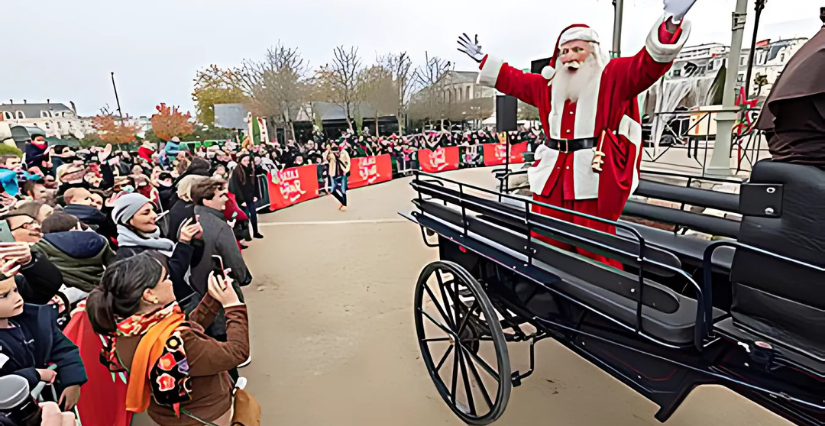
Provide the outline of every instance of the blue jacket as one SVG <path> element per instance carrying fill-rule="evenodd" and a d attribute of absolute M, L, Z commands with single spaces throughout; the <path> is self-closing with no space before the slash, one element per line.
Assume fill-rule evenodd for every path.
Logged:
<path fill-rule="evenodd" d="M 68 386 L 86 384 L 87 378 L 83 363 L 79 353 L 79 349 L 66 337 L 58 327 L 56 321 L 56 311 L 52 305 L 37 305 L 25 304 L 23 313 L 11 319 L 20 329 L 26 337 L 24 342 L 19 341 L 6 332 L 0 332 L 0 362 L 0 375 L 15 374 L 27 379 L 31 388 L 35 387 L 40 380 L 37 368 L 46 369 L 51 362 L 57 366 L 57 378 L 55 384 L 59 393 Z M 33 354 L 33 359 L 18 359 L 14 354 L 28 351 L 22 345 L 30 345 L 30 349 Z"/>

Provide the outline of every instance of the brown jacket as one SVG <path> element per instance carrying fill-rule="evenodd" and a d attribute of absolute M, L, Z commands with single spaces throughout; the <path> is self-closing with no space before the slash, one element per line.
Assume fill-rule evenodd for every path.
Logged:
<path fill-rule="evenodd" d="M 231 394 L 232 386 L 227 371 L 238 366 L 249 357 L 248 318 L 245 304 L 225 309 L 227 333 L 227 342 L 218 342 L 204 333 L 204 329 L 210 325 L 221 307 L 220 303 L 207 294 L 198 306 L 189 316 L 188 323 L 191 329 L 181 332 L 190 369 L 191 401 L 182 403 L 181 407 L 197 417 L 206 421 L 214 421 L 231 409 L 232 401 Z M 171 407 L 159 406 L 152 397 L 148 411 L 149 416 L 161 426 L 172 425 L 201 426 L 201 423 L 185 415 L 178 419 Z M 118 338 L 117 354 L 123 365 L 129 369 L 142 335 L 128 338 Z"/>
<path fill-rule="evenodd" d="M 331 150 L 328 150 L 326 154 L 326 159 L 329 164 L 328 175 L 332 177 L 337 176 L 337 170 L 338 164 L 336 160 L 336 157 Z M 340 150 L 340 161 L 343 166 L 343 174 L 346 174 L 350 172 L 350 165 L 351 161 L 349 156 L 346 150 Z"/>

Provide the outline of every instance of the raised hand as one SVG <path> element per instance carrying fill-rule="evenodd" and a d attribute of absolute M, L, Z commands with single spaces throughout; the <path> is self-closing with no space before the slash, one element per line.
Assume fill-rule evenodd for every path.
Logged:
<path fill-rule="evenodd" d="M 460 52 L 464 53 L 477 62 L 480 63 L 483 59 L 485 55 L 482 51 L 482 48 L 479 44 L 478 37 L 479 36 L 475 35 L 474 41 L 464 32 L 458 39 L 458 43 L 460 47 L 458 49 Z"/>
<path fill-rule="evenodd" d="M 681 21 L 687 13 L 693 6 L 697 0 L 664 0 L 664 11 L 669 14 L 673 15 L 674 21 Z"/>

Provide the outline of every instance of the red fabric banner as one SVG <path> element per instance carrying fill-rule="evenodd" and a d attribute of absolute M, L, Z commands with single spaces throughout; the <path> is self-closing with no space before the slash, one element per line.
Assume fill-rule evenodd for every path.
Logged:
<path fill-rule="evenodd" d="M 285 208 L 318 197 L 319 184 L 318 179 L 317 165 L 312 164 L 273 172 L 268 175 L 270 203 L 270 210 L 273 211 Z"/>
<path fill-rule="evenodd" d="M 365 186 L 388 181 L 392 179 L 392 163 L 390 154 L 385 154 L 377 156 L 361 157 L 351 159 L 350 175 L 348 181 L 348 188 L 357 188 Z"/>
<path fill-rule="evenodd" d="M 484 155 L 484 166 L 496 166 L 506 164 L 506 144 L 482 144 Z M 523 155 L 527 150 L 527 142 L 510 145 L 510 163 L 513 164 L 523 163 L 524 159 Z"/>
<path fill-rule="evenodd" d="M 459 168 L 459 147 L 454 146 L 452 147 L 441 147 L 434 150 L 425 149 L 419 150 L 419 161 L 422 172 L 433 173 L 445 171 L 456 170 Z"/>

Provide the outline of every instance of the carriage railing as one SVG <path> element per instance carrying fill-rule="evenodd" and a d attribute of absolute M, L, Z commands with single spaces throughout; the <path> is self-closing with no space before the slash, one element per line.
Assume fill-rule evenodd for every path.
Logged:
<path fill-rule="evenodd" d="M 644 289 L 647 285 L 644 275 L 646 266 L 660 269 L 681 277 L 695 289 L 697 302 L 696 323 L 693 346 L 700 351 L 706 346 L 707 328 L 704 322 L 712 320 L 712 303 L 708 303 L 704 288 L 682 269 L 656 261 L 647 255 L 648 246 L 640 233 L 633 227 L 622 223 L 507 194 L 499 193 L 473 185 L 415 170 L 411 184 L 417 191 L 419 200 L 424 201 L 421 183 L 427 183 L 420 177 L 425 177 L 450 183 L 458 186 L 459 198 L 434 188 L 429 189 L 433 197 L 456 205 L 461 208 L 462 237 L 469 237 L 467 209 L 480 213 L 489 212 L 523 222 L 525 227 L 527 244 L 520 253 L 528 258 L 525 266 L 533 266 L 533 231 L 541 230 L 557 238 L 567 240 L 568 244 L 587 249 L 595 248 L 612 259 L 621 260 L 616 257 L 628 257 L 635 258 L 638 268 L 637 278 L 639 287 L 636 299 L 635 322 L 634 327 L 628 327 L 614 320 L 619 325 L 655 343 L 672 348 L 681 348 L 659 340 L 644 331 L 643 324 Z M 531 211 L 531 206 L 538 206 L 609 225 L 624 230 L 635 237 L 638 249 L 636 253 L 628 252 L 581 235 L 577 235 L 530 219 L 538 214 Z M 507 198 L 524 204 L 524 208 L 518 215 L 508 212 L 504 209 L 496 209 L 466 198 L 465 188 L 489 195 Z M 581 226 L 570 222 L 565 223 L 589 233 L 595 233 L 615 238 L 621 238 L 633 244 L 632 240 Z M 611 318 L 606 314 L 598 312 L 606 318 Z M 594 308 L 588 307 L 597 312 Z"/>

